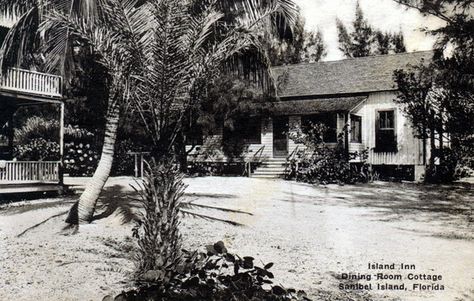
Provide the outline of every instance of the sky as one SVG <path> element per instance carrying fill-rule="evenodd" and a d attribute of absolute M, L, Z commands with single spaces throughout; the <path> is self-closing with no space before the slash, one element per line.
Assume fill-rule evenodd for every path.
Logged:
<path fill-rule="evenodd" d="M 438 27 L 442 24 L 440 20 L 434 17 L 424 17 L 414 9 L 408 10 L 400 6 L 392 0 L 359 0 L 365 17 L 374 28 L 385 31 L 397 32 L 401 30 L 403 31 L 408 52 L 424 50 L 430 50 L 434 42 L 434 38 L 425 34 L 419 29 L 424 28 L 433 29 Z M 336 18 L 341 19 L 346 26 L 350 26 L 355 17 L 355 8 L 357 0 L 294 0 L 299 6 L 306 21 L 306 26 L 308 30 L 316 30 L 318 27 L 323 33 L 324 39 L 328 49 L 328 54 L 323 60 L 327 61 L 343 59 L 343 55 L 338 48 L 338 41 L 336 23 Z M 3 25 L 11 26 L 12 20 L 8 20 L 4 18 L 0 18 L 0 24 Z"/>
<path fill-rule="evenodd" d="M 360 5 L 364 13 L 365 17 L 373 27 L 384 31 L 397 32 L 401 30 L 404 34 L 408 52 L 426 50 L 430 50 L 434 42 L 434 38 L 425 34 L 420 28 L 434 29 L 443 24 L 439 19 L 432 17 L 424 17 L 415 10 L 408 10 L 398 5 L 392 0 L 360 0 Z M 341 19 L 346 26 L 350 26 L 355 17 L 355 12 L 356 0 L 294 0 L 301 7 L 301 12 L 305 19 L 307 29 L 314 30 L 318 28 L 322 31 L 325 42 L 328 48 L 328 54 L 324 59 L 325 61 L 338 60 L 343 58 L 342 54 L 338 49 L 338 41 L 336 23 L 336 18 Z"/>

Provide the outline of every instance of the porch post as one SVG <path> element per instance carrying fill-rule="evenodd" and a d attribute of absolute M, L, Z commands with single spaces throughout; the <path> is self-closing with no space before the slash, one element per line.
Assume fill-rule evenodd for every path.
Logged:
<path fill-rule="evenodd" d="M 13 158 L 14 136 L 14 125 L 13 127 L 14 115 L 16 110 L 13 110 L 10 116 L 9 116 L 7 132 L 8 138 L 8 144 L 9 156 L 12 156 Z"/>
<path fill-rule="evenodd" d="M 60 102 L 60 131 L 59 136 L 60 134 L 59 140 L 59 144 L 60 148 L 59 152 L 60 152 L 59 176 L 59 184 L 62 185 L 64 184 L 64 132 L 64 124 L 65 106 L 64 102 Z"/>
<path fill-rule="evenodd" d="M 350 115 L 349 113 L 345 113 L 344 116 L 344 123 L 345 125 L 343 129 L 344 131 L 344 141 L 345 151 L 348 156 L 349 154 L 349 133 L 351 129 L 350 126 Z"/>

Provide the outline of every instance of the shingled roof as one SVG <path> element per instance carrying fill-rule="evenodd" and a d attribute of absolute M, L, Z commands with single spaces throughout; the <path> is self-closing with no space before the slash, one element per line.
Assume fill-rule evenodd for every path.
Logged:
<path fill-rule="evenodd" d="M 355 97 L 344 97 L 322 98 L 282 101 L 274 102 L 272 107 L 268 110 L 274 115 L 305 115 L 326 112 L 348 112 L 357 106 L 367 98 L 366 96 L 359 96 Z"/>
<path fill-rule="evenodd" d="M 363 93 L 394 90 L 395 86 L 393 79 L 393 72 L 397 69 L 406 69 L 420 63 L 422 59 L 429 62 L 433 55 L 433 51 L 422 51 L 418 52 L 406 53 L 388 55 L 381 55 L 335 61 L 312 63 L 305 63 L 275 67 L 273 69 L 274 74 L 279 83 L 279 97 L 302 97 L 344 94 Z"/>

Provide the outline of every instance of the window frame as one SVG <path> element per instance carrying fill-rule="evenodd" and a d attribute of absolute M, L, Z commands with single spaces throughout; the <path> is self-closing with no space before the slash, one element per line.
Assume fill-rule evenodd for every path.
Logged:
<path fill-rule="evenodd" d="M 238 134 L 238 138 L 245 144 L 262 144 L 262 118 L 258 116 L 253 117 L 244 118 L 240 118 L 234 122 L 236 125 L 233 130 L 229 129 L 224 126 L 222 136 L 223 134 L 223 140 L 225 141 Z M 254 124 L 256 131 L 249 131 L 250 127 L 248 126 L 253 123 Z M 245 136 L 249 133 L 255 133 L 255 137 Z"/>
<path fill-rule="evenodd" d="M 337 112 L 325 112 L 323 113 L 319 113 L 304 115 L 303 114 L 301 118 L 301 122 L 302 128 L 306 128 L 310 122 L 314 124 L 316 118 L 316 123 L 320 123 L 326 126 L 328 129 L 323 135 L 322 139 L 324 143 L 330 144 L 333 143 L 333 144 L 338 142 L 338 116 Z M 331 123 L 332 126 L 327 125 Z M 326 139 L 329 137 L 331 139 Z"/>
<path fill-rule="evenodd" d="M 252 122 L 245 123 L 248 125 L 251 125 L 249 124 L 254 123 L 255 127 L 256 127 L 257 131 L 254 131 L 259 134 L 254 136 L 256 137 L 251 137 L 251 138 L 244 136 L 243 139 L 246 144 L 261 144 L 262 142 L 262 118 L 260 117 L 251 117 L 247 119 Z M 242 121 L 244 120 L 239 120 Z"/>
<path fill-rule="evenodd" d="M 351 131 L 350 136 L 350 143 L 362 143 L 362 116 L 353 114 L 350 114 L 350 127 Z M 354 135 L 354 131 L 355 125 L 354 127 L 353 123 L 357 118 L 359 123 L 358 126 L 358 134 L 356 138 Z"/>
<path fill-rule="evenodd" d="M 397 108 L 387 108 L 385 109 L 377 109 L 375 112 L 375 149 L 374 147 L 375 152 L 389 152 L 394 153 L 398 152 L 397 126 Z M 392 127 L 381 127 L 381 113 L 392 112 L 393 116 Z M 393 131 L 393 141 L 390 143 L 392 144 L 382 143 L 380 136 L 383 135 L 383 132 L 388 132 Z"/>

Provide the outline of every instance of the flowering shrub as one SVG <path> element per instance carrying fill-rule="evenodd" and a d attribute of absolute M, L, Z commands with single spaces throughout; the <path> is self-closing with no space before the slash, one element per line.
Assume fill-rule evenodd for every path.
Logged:
<path fill-rule="evenodd" d="M 65 152 L 64 156 L 65 172 L 73 176 L 91 176 L 94 172 L 97 166 L 100 155 L 96 149 L 89 143 L 75 142 L 70 142 L 65 144 Z"/>
<path fill-rule="evenodd" d="M 22 161 L 54 161 L 59 159 L 59 144 L 55 142 L 49 141 L 42 138 L 34 138 L 27 143 L 19 145 L 14 147 L 13 154 L 15 159 Z"/>
<path fill-rule="evenodd" d="M 54 161 L 59 160 L 59 153 L 60 149 L 57 141 L 59 136 L 59 122 L 35 116 L 26 119 L 24 125 L 15 131 L 15 141 L 16 145 L 13 152 L 15 159 L 23 161 Z M 100 156 L 95 140 L 95 134 L 89 131 L 75 126 L 68 125 L 64 129 L 64 137 L 65 141 L 64 150 L 64 162 L 65 172 L 73 176 L 88 176 L 92 175 L 98 163 Z"/>

